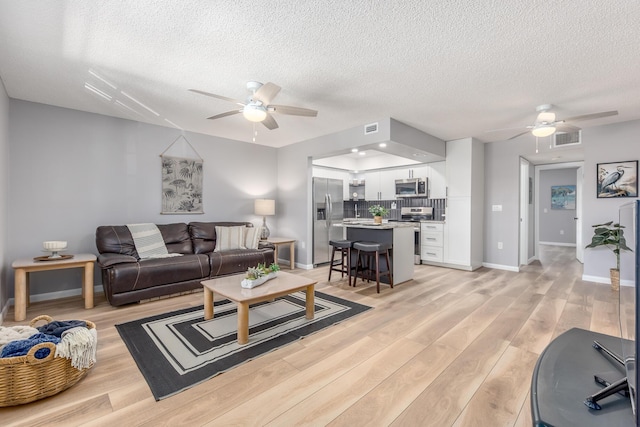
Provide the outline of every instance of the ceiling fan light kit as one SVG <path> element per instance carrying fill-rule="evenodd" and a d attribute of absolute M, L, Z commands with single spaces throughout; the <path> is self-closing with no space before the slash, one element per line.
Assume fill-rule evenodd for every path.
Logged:
<path fill-rule="evenodd" d="M 253 104 L 247 104 L 243 109 L 243 116 L 248 120 L 254 122 L 261 122 L 266 119 L 267 115 L 266 108 L 261 105 Z"/>
<path fill-rule="evenodd" d="M 556 127 L 553 125 L 546 124 L 542 124 L 534 127 L 531 132 L 534 136 L 539 137 L 546 137 L 551 135 L 556 132 Z"/>
<path fill-rule="evenodd" d="M 272 100 L 279 93 L 281 89 L 278 85 L 268 82 L 264 84 L 255 81 L 251 81 L 246 84 L 247 90 L 251 92 L 246 101 L 244 102 L 231 98 L 195 89 L 188 89 L 191 91 L 203 95 L 234 103 L 242 107 L 240 110 L 234 110 L 208 117 L 208 119 L 213 120 L 241 113 L 244 118 L 254 123 L 262 123 L 267 129 L 272 130 L 278 128 L 278 125 L 272 114 L 279 114 L 312 117 L 317 117 L 317 111 L 298 107 L 283 105 L 274 105 L 270 104 Z"/>

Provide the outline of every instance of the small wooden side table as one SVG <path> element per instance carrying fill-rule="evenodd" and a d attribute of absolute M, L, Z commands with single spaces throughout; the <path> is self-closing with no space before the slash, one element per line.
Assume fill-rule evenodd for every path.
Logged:
<path fill-rule="evenodd" d="M 274 245 L 275 249 L 274 254 L 275 262 L 278 263 L 278 247 L 281 245 L 289 244 L 290 250 L 290 269 L 294 270 L 295 266 L 295 244 L 296 240 L 294 239 L 278 237 L 268 237 L 265 241 Z"/>
<path fill-rule="evenodd" d="M 52 261 L 36 261 L 33 259 L 20 259 L 13 262 L 11 267 L 15 270 L 14 287 L 14 317 L 15 321 L 21 321 L 26 319 L 26 310 L 29 303 L 29 273 L 31 272 L 73 268 L 84 268 L 84 273 L 82 283 L 82 291 L 85 301 L 85 309 L 93 308 L 94 304 L 94 283 L 93 279 L 94 271 L 94 263 L 97 259 L 95 255 L 91 254 L 76 254 L 72 258 Z"/>

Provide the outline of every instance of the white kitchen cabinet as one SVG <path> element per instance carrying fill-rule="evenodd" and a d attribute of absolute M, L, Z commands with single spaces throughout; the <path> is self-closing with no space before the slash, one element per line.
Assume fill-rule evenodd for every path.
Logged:
<path fill-rule="evenodd" d="M 380 200 L 380 173 L 376 171 L 371 172 L 367 172 L 364 174 L 365 184 L 365 201 L 373 201 Z"/>
<path fill-rule="evenodd" d="M 365 200 L 369 201 L 386 200 L 390 200 L 395 199 L 395 181 L 397 174 L 397 170 L 383 170 L 379 171 L 365 172 Z"/>
<path fill-rule="evenodd" d="M 444 260 L 444 224 L 436 223 L 421 223 L 421 239 L 420 246 L 421 260 L 427 263 L 431 262 L 436 263 L 442 263 Z"/>
<path fill-rule="evenodd" d="M 444 229 L 444 264 L 467 270 L 473 270 L 482 266 L 483 258 L 484 184 L 484 147 L 483 143 L 472 138 L 467 138 L 447 142 L 446 179 L 448 190 L 446 209 L 446 223 Z"/>
<path fill-rule="evenodd" d="M 447 197 L 446 168 L 446 161 L 436 162 L 428 164 L 428 171 L 427 176 L 428 180 L 429 192 L 428 198 L 432 199 L 443 199 Z"/>
<path fill-rule="evenodd" d="M 396 179 L 422 178 L 423 179 L 427 177 L 428 171 L 428 166 L 423 164 L 418 164 L 418 165 L 406 168 L 396 169 Z"/>

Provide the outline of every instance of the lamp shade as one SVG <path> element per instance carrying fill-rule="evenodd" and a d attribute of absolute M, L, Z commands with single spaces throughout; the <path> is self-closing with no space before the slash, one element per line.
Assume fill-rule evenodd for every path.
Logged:
<path fill-rule="evenodd" d="M 269 199 L 256 199 L 254 205 L 255 215 L 266 216 L 275 215 L 275 200 Z"/>
<path fill-rule="evenodd" d="M 544 137 L 552 135 L 556 130 L 555 126 L 551 125 L 538 125 L 532 130 L 532 134 L 537 137 Z"/>

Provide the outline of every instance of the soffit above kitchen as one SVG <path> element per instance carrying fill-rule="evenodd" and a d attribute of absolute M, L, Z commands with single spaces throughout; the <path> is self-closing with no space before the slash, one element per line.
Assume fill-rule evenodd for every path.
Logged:
<path fill-rule="evenodd" d="M 191 1 L 139 1 L 86 2 L 66 0 L 0 1 L 0 76 L 10 97 L 249 142 L 280 147 L 370 122 L 375 117 L 391 117 L 445 141 L 473 136 L 482 141 L 504 141 L 514 133 L 486 133 L 493 129 L 530 125 L 538 104 L 553 103 L 559 118 L 615 109 L 619 115 L 583 123 L 583 128 L 640 119 L 640 50 L 636 49 L 640 34 L 640 1 L 541 1 L 479 2 L 410 0 L 381 5 L 360 0 L 320 2 Z M 279 128 L 272 130 L 248 122 L 241 114 L 207 121 L 207 117 L 229 110 L 229 102 L 187 91 L 194 88 L 243 100 L 247 81 L 272 82 L 282 87 L 276 103 L 318 110 L 318 117 L 277 116 Z"/>

